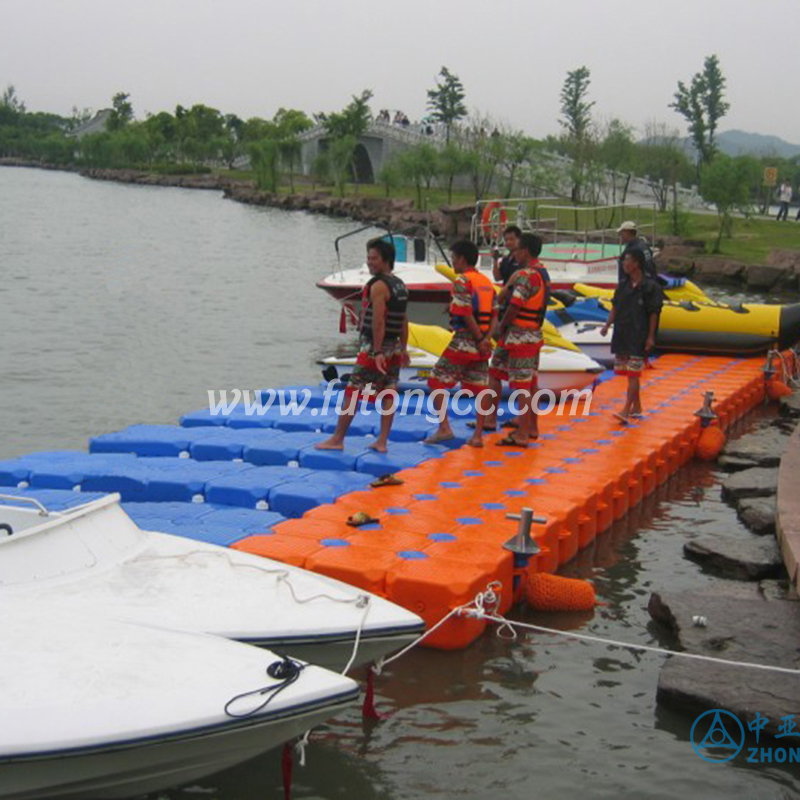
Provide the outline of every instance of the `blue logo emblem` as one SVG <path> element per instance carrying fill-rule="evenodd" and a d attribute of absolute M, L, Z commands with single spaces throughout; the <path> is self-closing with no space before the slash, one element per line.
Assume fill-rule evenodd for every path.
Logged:
<path fill-rule="evenodd" d="M 729 711 L 717 709 L 713 709 L 698 716 L 693 723 L 690 734 L 691 745 L 697 755 L 702 759 L 711 763 L 725 763 L 737 756 L 744 746 L 745 738 L 745 733 L 743 725 L 737 717 Z"/>

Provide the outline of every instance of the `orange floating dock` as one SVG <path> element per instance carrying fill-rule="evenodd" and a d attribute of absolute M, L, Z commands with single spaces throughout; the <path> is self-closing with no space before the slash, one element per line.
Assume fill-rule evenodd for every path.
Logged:
<path fill-rule="evenodd" d="M 500 613 L 509 609 L 529 573 L 553 573 L 692 458 L 702 425 L 696 414 L 707 391 L 714 391 L 714 409 L 724 430 L 764 399 L 765 379 L 761 360 L 671 355 L 660 358 L 642 377 L 642 393 L 646 414 L 643 420 L 625 427 L 614 419 L 611 412 L 622 404 L 628 382 L 616 377 L 598 387 L 587 415 L 561 416 L 553 412 L 539 417 L 540 438 L 527 449 L 495 447 L 499 434 L 487 435 L 484 449 L 463 447 L 398 474 L 404 485 L 354 492 L 276 526 L 274 535 L 254 535 L 236 543 L 235 548 L 308 568 L 374 592 L 420 614 L 430 627 L 495 581 L 502 584 Z M 524 570 L 515 570 L 513 554 L 502 547 L 516 532 L 516 524 L 505 517 L 527 506 L 547 522 L 533 525 L 531 534 L 541 549 Z M 484 631 L 485 621 L 455 616 L 426 639 L 426 645 L 450 650 L 466 646 Z M 361 510 L 379 522 L 356 529 L 345 524 L 348 517 Z"/>

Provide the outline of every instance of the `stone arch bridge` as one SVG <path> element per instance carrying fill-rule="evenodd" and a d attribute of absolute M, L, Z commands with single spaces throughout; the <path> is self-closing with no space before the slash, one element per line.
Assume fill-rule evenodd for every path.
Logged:
<path fill-rule="evenodd" d="M 395 124 L 372 121 L 363 135 L 359 137 L 355 150 L 353 179 L 360 183 L 374 183 L 384 165 L 398 152 L 425 143 L 439 147 L 444 144 L 444 137 L 440 136 L 434 127 L 422 125 L 403 126 Z M 301 147 L 301 161 L 303 174 L 307 175 L 312 172 L 315 159 L 321 153 L 325 151 L 329 138 L 324 126 L 318 125 L 300 135 Z M 434 132 L 425 133 L 428 129 Z"/>

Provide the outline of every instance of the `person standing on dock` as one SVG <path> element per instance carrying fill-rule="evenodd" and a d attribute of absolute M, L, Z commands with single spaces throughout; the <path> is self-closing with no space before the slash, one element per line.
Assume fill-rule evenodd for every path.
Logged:
<path fill-rule="evenodd" d="M 489 334 L 496 320 L 496 294 L 492 281 L 476 269 L 479 256 L 478 249 L 474 243 L 465 240 L 454 243 L 451 249 L 451 261 L 458 276 L 453 283 L 450 316 L 453 338 L 438 360 L 427 383 L 432 390 L 451 390 L 460 382 L 462 388 L 477 397 L 486 391 L 488 384 L 488 363 L 492 348 Z M 445 392 L 441 391 L 434 396 L 434 408 L 440 419 L 439 427 L 436 433 L 424 440 L 425 445 L 439 444 L 455 438 L 448 419 Z M 476 414 L 475 433 L 466 443 L 474 447 L 483 447 L 484 416 L 481 412 L 481 404 L 476 401 Z"/>
<path fill-rule="evenodd" d="M 615 358 L 615 374 L 628 376 L 628 386 L 626 400 L 622 410 L 613 415 L 622 423 L 627 425 L 631 418 L 640 418 L 642 414 L 640 387 L 640 378 L 647 354 L 653 350 L 658 320 L 662 305 L 662 292 L 659 286 L 645 271 L 645 255 L 640 249 L 634 249 L 625 256 L 624 267 L 627 278 L 615 290 L 612 308 L 601 332 L 605 338 L 612 323 L 614 327 L 611 345 Z"/>
<path fill-rule="evenodd" d="M 538 260 L 542 247 L 542 239 L 534 234 L 522 234 L 516 256 L 521 268 L 514 273 L 506 288 L 507 307 L 492 333 L 497 343 L 491 362 L 489 388 L 495 399 L 494 411 L 485 419 L 485 427 L 490 430 L 496 427 L 497 407 L 502 389 L 502 381 L 507 380 L 512 391 L 517 394 L 519 412 L 517 429 L 498 441 L 496 445 L 526 448 L 530 439 L 538 438 L 538 425 L 532 399 L 538 387 L 539 356 L 543 341 L 542 326 L 546 312 L 549 287 L 547 272 Z"/>
<path fill-rule="evenodd" d="M 627 280 L 627 275 L 624 269 L 624 260 L 627 254 L 635 250 L 642 251 L 645 261 L 644 272 L 654 280 L 658 281 L 658 273 L 651 248 L 646 240 L 638 236 L 637 224 L 630 220 L 622 223 L 617 230 L 623 248 L 618 259 L 618 283 L 620 284 Z"/>
<path fill-rule="evenodd" d="M 363 309 L 360 328 L 360 346 L 356 364 L 349 378 L 334 434 L 328 439 L 316 445 L 317 450 L 343 450 L 345 437 L 357 410 L 359 395 L 369 400 L 380 394 L 381 408 L 380 434 L 370 448 L 380 452 L 386 452 L 396 401 L 396 389 L 401 366 L 407 363 L 408 322 L 407 315 L 408 291 L 404 282 L 393 274 L 395 250 L 392 244 L 382 239 L 369 241 L 367 248 L 367 264 L 372 277 L 364 288 L 362 296 Z"/>
<path fill-rule="evenodd" d="M 492 254 L 493 260 L 493 277 L 495 282 L 507 285 L 511 277 L 520 267 L 515 257 L 516 252 L 519 247 L 520 239 L 522 232 L 518 226 L 514 225 L 510 225 L 503 231 L 504 243 L 508 251 L 507 255 L 501 259 L 499 250 L 494 250 Z"/>

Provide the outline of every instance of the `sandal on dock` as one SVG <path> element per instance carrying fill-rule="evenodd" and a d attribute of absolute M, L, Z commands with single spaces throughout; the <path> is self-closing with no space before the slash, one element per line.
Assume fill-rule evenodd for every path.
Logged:
<path fill-rule="evenodd" d="M 499 447 L 515 447 L 523 449 L 528 449 L 528 442 L 523 443 L 519 442 L 511 433 L 495 442 L 495 445 Z"/>
<path fill-rule="evenodd" d="M 466 427 L 475 430 L 478 424 L 474 421 L 466 421 Z M 489 427 L 484 426 L 483 432 L 497 432 L 497 426 Z"/>
<path fill-rule="evenodd" d="M 364 512 L 357 512 L 346 519 L 346 524 L 352 527 L 360 527 L 369 524 L 375 524 L 379 523 L 379 519 L 372 517 Z"/>
<path fill-rule="evenodd" d="M 374 488 L 378 488 L 386 486 L 394 486 L 403 485 L 404 481 L 393 474 L 389 474 L 378 477 L 370 483 L 370 486 Z"/>

